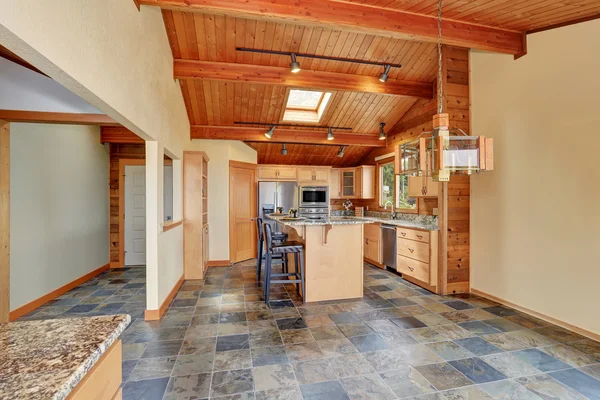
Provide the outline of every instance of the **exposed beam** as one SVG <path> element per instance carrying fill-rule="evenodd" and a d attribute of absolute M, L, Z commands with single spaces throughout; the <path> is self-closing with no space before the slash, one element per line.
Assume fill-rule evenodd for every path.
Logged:
<path fill-rule="evenodd" d="M 88 125 L 92 125 L 115 126 L 120 125 L 108 116 L 104 114 L 67 113 L 12 110 L 0 110 L 0 119 L 1 119 L 11 122 L 25 122 L 36 123 L 59 124 Z"/>
<path fill-rule="evenodd" d="M 218 80 L 279 85 L 308 88 L 351 91 L 426 98 L 433 98 L 433 85 L 428 83 L 390 79 L 385 83 L 379 82 L 379 77 L 307 70 L 303 70 L 299 73 L 292 73 L 289 68 L 246 64 L 187 60 L 177 59 L 174 65 L 174 76 L 178 79 L 187 79 Z"/>
<path fill-rule="evenodd" d="M 250 18 L 287 21 L 307 25 L 333 28 L 397 38 L 430 42 L 438 42 L 437 17 L 336 0 L 244 0 L 139 0 L 141 5 L 159 6 L 165 9 L 220 14 Z M 454 20 L 444 19 L 443 26 L 443 44 L 510 54 L 522 54 L 522 42 L 521 33 L 513 31 Z"/>
<path fill-rule="evenodd" d="M 376 147 L 385 146 L 385 141 L 378 140 L 378 136 L 374 134 L 363 134 L 335 133 L 335 140 L 326 140 L 327 131 L 323 130 L 318 131 L 312 130 L 276 129 L 272 139 L 265 138 L 264 133 L 268 130 L 264 128 L 244 127 L 191 125 L 191 139 L 205 139 L 236 140 L 252 142 L 296 143 L 334 145 L 352 145 Z"/>
<path fill-rule="evenodd" d="M 1 45 L 0 46 L 0 57 L 4 58 L 8 60 L 31 70 L 42 75 L 47 76 L 47 75 L 26 61 L 9 50 Z"/>
<path fill-rule="evenodd" d="M 131 144 L 143 144 L 146 142 L 144 140 L 126 128 L 121 126 L 117 127 L 101 127 L 101 144 L 108 143 Z"/>

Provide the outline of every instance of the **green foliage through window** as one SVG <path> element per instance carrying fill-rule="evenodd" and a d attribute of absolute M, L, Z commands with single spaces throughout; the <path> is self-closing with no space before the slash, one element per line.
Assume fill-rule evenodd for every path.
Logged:
<path fill-rule="evenodd" d="M 380 194 L 381 206 L 383 206 L 389 201 L 394 201 L 394 163 L 389 163 L 380 166 L 380 173 L 381 181 Z"/>
<path fill-rule="evenodd" d="M 408 175 L 398 175 L 396 179 L 397 189 L 397 196 L 396 207 L 399 209 L 416 209 L 416 198 L 408 198 Z"/>

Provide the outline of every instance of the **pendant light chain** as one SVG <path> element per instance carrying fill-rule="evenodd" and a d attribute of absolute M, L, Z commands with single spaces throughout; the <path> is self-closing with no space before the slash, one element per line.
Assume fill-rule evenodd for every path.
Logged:
<path fill-rule="evenodd" d="M 443 79 L 442 56 L 442 0 L 438 0 L 438 70 L 437 85 L 438 107 L 438 114 L 442 114 L 444 110 L 443 107 Z"/>

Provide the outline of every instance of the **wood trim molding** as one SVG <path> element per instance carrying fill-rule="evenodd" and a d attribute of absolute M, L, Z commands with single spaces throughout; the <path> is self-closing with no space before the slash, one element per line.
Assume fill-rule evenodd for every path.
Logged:
<path fill-rule="evenodd" d="M 311 26 L 330 28 L 394 38 L 436 43 L 438 39 L 436 16 L 426 15 L 356 3 L 342 2 L 335 0 L 275 0 L 234 1 L 230 0 L 139 0 L 140 4 L 187 12 L 200 12 L 212 14 L 222 14 L 245 18 L 281 21 Z M 521 33 L 514 31 L 456 20 L 444 19 L 443 43 L 450 45 L 509 54 L 518 54 L 522 51 Z M 399 21 L 391 24 L 390 21 Z"/>
<path fill-rule="evenodd" d="M 471 287 L 470 292 L 473 294 L 503 305 L 507 306 L 516 310 L 530 315 L 540 319 L 584 336 L 596 341 L 600 341 L 600 334 L 592 332 L 555 318 L 546 315 L 503 299 Z"/>
<path fill-rule="evenodd" d="M 107 143 L 132 144 L 145 144 L 145 140 L 138 136 L 127 128 L 120 126 L 102 126 L 101 131 L 100 140 L 102 144 Z"/>
<path fill-rule="evenodd" d="M 65 293 L 82 284 L 110 268 L 110 264 L 108 263 L 103 266 L 86 274 L 79 278 L 60 287 L 45 295 L 10 312 L 10 321 L 13 321 L 23 316 Z"/>
<path fill-rule="evenodd" d="M 230 260 L 209 260 L 208 263 L 208 267 L 224 267 L 231 266 L 232 264 Z"/>
<path fill-rule="evenodd" d="M 170 292 L 164 300 L 158 310 L 148 310 L 150 309 L 145 310 L 145 321 L 153 321 L 160 320 L 168 308 L 171 302 L 183 284 L 184 282 L 184 276 L 183 273 Z"/>
<path fill-rule="evenodd" d="M 199 80 L 214 80 L 263 84 L 282 85 L 300 88 L 331 90 L 337 90 L 425 98 L 429 99 L 433 98 L 433 83 L 390 79 L 383 85 L 376 76 L 357 75 L 342 73 L 321 71 L 303 70 L 301 74 L 292 73 L 288 67 L 280 67 L 259 65 L 178 59 L 174 60 L 174 77 L 178 79 Z"/>
<path fill-rule="evenodd" d="M 179 220 L 177 221 L 173 221 L 165 222 L 163 225 L 163 233 L 173 229 L 183 224 L 183 220 Z"/>
<path fill-rule="evenodd" d="M 247 169 L 257 170 L 258 166 L 258 164 L 249 163 L 232 160 L 229 161 L 229 166 L 238 168 Z"/>
<path fill-rule="evenodd" d="M 124 254 L 125 250 L 124 235 L 125 226 L 124 221 L 124 212 L 125 206 L 124 202 L 125 196 L 125 181 L 124 177 L 125 173 L 125 165 L 146 165 L 146 159 L 125 159 L 121 158 L 119 161 L 119 227 L 119 268 L 125 268 Z"/>
<path fill-rule="evenodd" d="M 265 137 L 264 133 L 268 130 L 268 127 L 257 128 L 253 127 L 225 126 L 191 125 L 191 139 L 205 139 L 236 140 L 252 142 L 277 142 L 333 145 L 351 145 L 377 147 L 385 147 L 385 142 L 378 139 L 378 135 L 374 134 L 340 133 L 336 133 L 333 140 L 326 140 L 327 130 L 305 130 L 280 128 L 275 130 L 274 138 L 272 140 Z"/>
<path fill-rule="evenodd" d="M 8 322 L 10 318 L 10 123 L 6 121 L 0 120 L 0 323 Z"/>
<path fill-rule="evenodd" d="M 110 117 L 104 114 L 70 113 L 48 112 L 13 110 L 0 110 L 0 119 L 1 119 L 11 122 L 24 122 L 35 123 L 58 124 L 91 125 L 119 126 L 119 124 Z"/>

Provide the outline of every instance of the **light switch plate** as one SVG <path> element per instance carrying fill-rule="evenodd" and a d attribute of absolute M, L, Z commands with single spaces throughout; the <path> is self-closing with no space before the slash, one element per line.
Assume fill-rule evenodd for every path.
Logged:
<path fill-rule="evenodd" d="M 438 215 L 438 208 L 433 208 L 433 215 L 436 216 Z"/>

